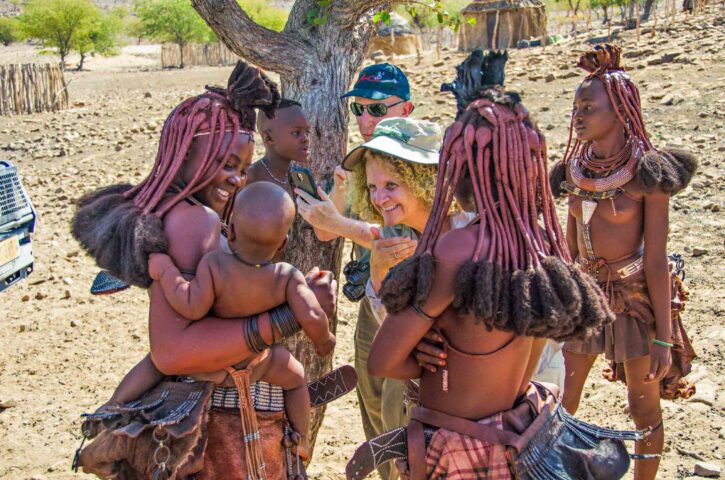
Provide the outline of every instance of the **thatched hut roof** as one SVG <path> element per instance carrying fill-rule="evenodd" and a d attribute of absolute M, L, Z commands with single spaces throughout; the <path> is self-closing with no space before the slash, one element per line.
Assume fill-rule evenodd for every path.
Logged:
<path fill-rule="evenodd" d="M 468 15 L 499 10 L 510 10 L 532 8 L 545 8 L 544 2 L 540 0 L 476 0 L 469 4 L 468 6 L 461 10 L 461 15 Z"/>

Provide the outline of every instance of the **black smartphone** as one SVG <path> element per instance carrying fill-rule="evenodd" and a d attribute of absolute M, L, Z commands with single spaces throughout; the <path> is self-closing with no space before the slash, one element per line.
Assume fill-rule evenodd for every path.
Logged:
<path fill-rule="evenodd" d="M 321 200 L 317 192 L 317 186 L 310 168 L 298 166 L 292 166 L 290 174 L 291 172 L 292 183 L 298 188 L 304 191 L 318 200 Z"/>

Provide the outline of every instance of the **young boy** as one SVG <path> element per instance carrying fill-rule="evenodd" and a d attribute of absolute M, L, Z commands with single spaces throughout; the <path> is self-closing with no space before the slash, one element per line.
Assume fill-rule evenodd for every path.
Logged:
<path fill-rule="evenodd" d="M 309 162 L 309 142 L 310 126 L 300 104 L 292 100 L 282 99 L 274 117 L 270 119 L 263 114 L 258 116 L 257 125 L 265 146 L 265 156 L 252 164 L 248 171 L 247 185 L 264 180 L 274 183 L 283 188 L 292 197 L 293 190 L 289 180 L 290 167 L 293 161 L 298 163 L 305 164 Z"/>
<path fill-rule="evenodd" d="M 303 330 L 316 346 L 317 355 L 323 356 L 332 352 L 336 339 L 329 330 L 327 317 L 299 270 L 286 263 L 273 263 L 271 259 L 285 246 L 287 233 L 294 219 L 295 211 L 292 199 L 283 189 L 269 182 L 259 182 L 243 189 L 235 198 L 228 240 L 230 253 L 219 251 L 210 252 L 201 259 L 193 281 L 186 280 L 168 255 L 152 254 L 149 260 L 149 275 L 159 282 L 168 302 L 178 313 L 191 320 L 201 319 L 210 312 L 221 318 L 238 318 L 250 316 L 287 302 Z M 253 366 L 250 381 L 262 381 L 281 386 L 285 391 L 285 406 L 288 419 L 301 438 L 300 456 L 306 456 L 309 427 L 310 400 L 302 365 L 282 346 L 274 346 Z M 125 403 L 139 397 L 163 378 L 148 357 L 129 373 L 120 385 L 109 403 Z M 228 374 L 223 371 L 207 375 L 202 379 L 222 383 Z M 239 369 L 246 367 L 256 358 L 235 367 Z"/>

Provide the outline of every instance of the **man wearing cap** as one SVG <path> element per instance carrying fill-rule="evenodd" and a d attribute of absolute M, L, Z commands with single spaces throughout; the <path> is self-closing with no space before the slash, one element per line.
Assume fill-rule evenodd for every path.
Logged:
<path fill-rule="evenodd" d="M 414 106 L 410 100 L 410 87 L 407 77 L 400 68 L 388 63 L 370 65 L 361 71 L 356 82 L 351 90 L 343 95 L 341 99 L 351 98 L 350 109 L 357 123 L 360 132 L 365 142 L 370 141 L 374 130 L 377 124 L 384 119 L 398 117 L 407 117 L 414 111 Z M 357 243 L 355 236 L 346 235 L 345 233 L 355 233 L 359 230 L 359 226 L 352 223 L 345 225 L 342 230 L 337 225 L 328 225 L 322 220 L 315 231 L 320 241 L 329 241 L 342 236 L 350 239 Z M 346 171 L 339 165 L 334 171 L 334 184 L 329 196 L 338 211 L 345 212 L 345 187 Z M 323 226 L 338 227 L 337 229 L 323 230 Z M 368 240 L 363 232 L 363 244 Z M 354 232 L 346 232 L 350 228 Z"/>
<path fill-rule="evenodd" d="M 314 228 L 316 234 L 321 241 L 330 241 L 340 237 L 348 238 L 353 241 L 353 255 L 355 262 L 350 262 L 353 271 L 346 269 L 350 274 L 347 278 L 355 282 L 346 284 L 343 291 L 349 299 L 360 302 L 355 338 L 356 364 L 359 377 L 357 390 L 364 430 L 367 438 L 372 438 L 392 427 L 401 426 L 406 422 L 402 404 L 405 386 L 403 382 L 374 378 L 367 375 L 367 352 L 378 327 L 378 322 L 369 299 L 364 293 L 369 278 L 370 248 L 375 238 L 369 223 L 350 217 L 350 209 L 346 204 L 346 171 L 339 165 L 334 173 L 334 184 L 329 196 L 324 192 L 319 192 L 322 202 L 298 192 L 298 211 Z M 364 140 L 371 141 L 376 127 L 383 119 L 398 117 L 408 117 L 415 108 L 410 100 L 410 89 L 408 81 L 401 69 L 393 65 L 385 63 L 368 66 L 361 71 L 352 90 L 343 95 L 342 99 L 351 98 L 350 107 Z M 409 245 L 410 228 L 397 226 L 385 231 L 390 237 L 378 241 L 381 248 L 385 246 L 393 246 L 400 239 L 398 245 Z M 379 472 L 384 480 L 397 479 L 397 471 L 386 464 Z"/>

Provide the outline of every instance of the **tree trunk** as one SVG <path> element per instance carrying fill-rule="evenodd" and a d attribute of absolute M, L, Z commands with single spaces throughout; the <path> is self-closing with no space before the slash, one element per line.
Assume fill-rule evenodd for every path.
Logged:
<path fill-rule="evenodd" d="M 643 7 L 643 11 L 640 20 L 643 22 L 648 20 L 652 12 L 652 9 L 654 4 L 654 0 L 645 0 Z"/>
<path fill-rule="evenodd" d="M 297 0 L 291 9 L 287 24 L 282 32 L 275 32 L 260 26 L 252 21 L 235 0 L 192 0 L 193 6 L 226 46 L 233 52 L 267 70 L 280 74 L 283 97 L 301 102 L 312 128 L 311 141 L 311 168 L 320 186 L 330 184 L 334 168 L 343 160 L 347 147 L 348 108 L 346 103 L 339 98 L 347 91 L 363 59 L 373 31 L 372 13 L 378 8 L 388 3 L 384 0 L 337 0 L 320 12 L 330 15 L 323 25 L 313 27 L 308 24 L 307 15 L 310 10 L 319 6 L 315 0 Z M 316 266 L 339 275 L 342 241 L 326 243 L 317 241 L 312 230 L 298 217 L 292 230 L 291 242 L 286 251 L 286 261 L 305 272 Z M 311 343 L 302 333 L 287 342 L 288 348 L 304 366 L 308 380 L 314 380 L 331 370 L 332 356 L 318 358 Z M 311 441 L 312 447 L 324 415 L 324 407 L 312 412 Z M 330 320 L 331 331 L 336 332 L 337 319 L 334 315 Z"/>
<path fill-rule="evenodd" d="M 179 46 L 180 52 L 180 67 L 182 70 L 185 66 L 184 57 L 184 48 L 185 44 L 182 42 L 178 42 L 177 45 Z"/>
<path fill-rule="evenodd" d="M 77 67 L 77 71 L 82 71 L 83 69 L 84 63 L 85 57 L 86 59 L 86 54 L 82 53 L 80 55 L 80 60 Z"/>

